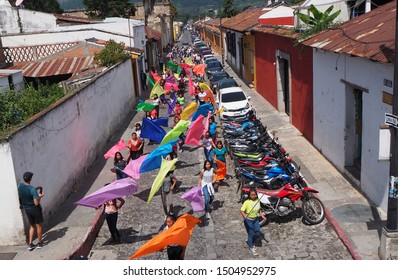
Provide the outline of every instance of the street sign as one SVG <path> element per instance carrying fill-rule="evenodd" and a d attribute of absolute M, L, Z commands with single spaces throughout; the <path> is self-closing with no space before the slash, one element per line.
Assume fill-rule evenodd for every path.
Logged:
<path fill-rule="evenodd" d="M 398 116 L 392 115 L 394 114 L 385 113 L 385 123 L 392 126 L 396 128 L 398 128 Z"/>

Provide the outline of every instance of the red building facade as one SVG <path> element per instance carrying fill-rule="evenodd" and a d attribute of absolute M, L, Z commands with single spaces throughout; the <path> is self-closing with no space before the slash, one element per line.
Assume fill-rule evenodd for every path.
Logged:
<path fill-rule="evenodd" d="M 288 30 L 281 28 L 261 27 L 257 27 L 252 32 L 255 36 L 256 81 L 255 80 L 256 91 L 259 93 L 279 111 L 284 112 L 290 116 L 290 121 L 309 141 L 313 142 L 313 59 L 312 49 L 301 44 L 294 42 L 297 35 Z"/>

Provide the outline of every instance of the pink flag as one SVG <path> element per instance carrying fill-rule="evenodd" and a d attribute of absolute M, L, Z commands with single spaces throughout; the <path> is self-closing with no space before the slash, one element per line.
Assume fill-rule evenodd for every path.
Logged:
<path fill-rule="evenodd" d="M 195 92 L 195 89 L 190 75 L 188 75 L 188 80 L 189 80 L 188 84 L 189 92 L 191 96 L 194 96 Z"/>
<path fill-rule="evenodd" d="M 148 155 L 144 155 L 135 160 L 131 160 L 129 164 L 121 171 L 134 179 L 139 179 L 141 174 L 139 172 L 141 165 Z"/>
<path fill-rule="evenodd" d="M 179 89 L 178 85 L 176 84 L 171 83 L 167 82 L 166 82 L 164 86 L 164 90 L 167 91 L 174 90 L 178 91 Z"/>
<path fill-rule="evenodd" d="M 122 150 L 126 148 L 125 142 L 122 138 L 118 143 L 111 148 L 104 156 L 105 159 L 108 159 L 115 156 L 115 153 Z"/>
<path fill-rule="evenodd" d="M 192 188 L 181 196 L 181 197 L 191 203 L 192 210 L 195 212 L 200 212 L 205 210 L 204 200 L 203 200 L 201 187 L 194 187 Z"/>
<path fill-rule="evenodd" d="M 199 142 L 202 136 L 202 134 L 204 130 L 204 123 L 203 125 L 204 116 L 202 115 L 200 115 L 192 124 L 188 131 L 184 144 L 188 145 L 199 146 L 200 146 L 200 142 Z"/>

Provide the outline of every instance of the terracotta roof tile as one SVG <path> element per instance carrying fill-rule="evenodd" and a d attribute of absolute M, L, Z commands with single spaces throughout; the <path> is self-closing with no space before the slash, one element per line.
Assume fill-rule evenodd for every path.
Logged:
<path fill-rule="evenodd" d="M 230 29 L 241 32 L 247 31 L 254 27 L 258 24 L 258 19 L 261 15 L 265 13 L 263 10 L 263 7 L 260 8 L 250 8 L 225 21 L 223 24 L 224 29 L 225 28 Z"/>
<path fill-rule="evenodd" d="M 394 60 L 395 49 L 396 7 L 396 1 L 392 1 L 356 18 L 348 21 L 335 28 L 319 33 L 304 41 L 303 44 L 316 48 L 334 52 L 343 53 L 368 59 L 384 63 L 392 63 Z"/>

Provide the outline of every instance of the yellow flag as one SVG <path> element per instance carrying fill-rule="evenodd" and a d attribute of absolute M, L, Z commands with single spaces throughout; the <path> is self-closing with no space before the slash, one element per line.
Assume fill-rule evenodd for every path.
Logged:
<path fill-rule="evenodd" d="M 198 107 L 198 104 L 195 102 L 191 102 L 191 103 L 187 105 L 187 106 L 180 115 L 182 120 L 187 120 L 194 114 Z"/>
<path fill-rule="evenodd" d="M 191 57 L 187 57 L 185 60 L 185 63 L 190 65 L 194 65 L 194 64 Z"/>
<path fill-rule="evenodd" d="M 175 164 L 178 160 L 178 158 L 176 158 L 170 161 L 162 158 L 162 163 L 159 172 L 152 185 L 149 196 L 147 201 L 147 205 L 150 203 L 152 199 L 155 194 L 160 188 L 168 172 L 173 168 Z"/>
<path fill-rule="evenodd" d="M 216 110 L 214 114 L 222 114 L 224 111 L 224 107 L 220 108 L 222 109 Z"/>
<path fill-rule="evenodd" d="M 154 98 L 153 97 L 156 93 L 158 96 L 158 97 L 162 94 L 164 93 L 164 89 L 157 83 L 156 82 L 152 89 L 150 94 L 150 98 Z"/>
<path fill-rule="evenodd" d="M 203 89 L 204 91 L 209 90 L 211 90 L 210 86 L 208 84 L 204 83 L 199 83 L 199 87 Z"/>
<path fill-rule="evenodd" d="M 175 73 L 174 72 L 174 77 L 177 79 L 179 79 L 179 74 Z"/>

